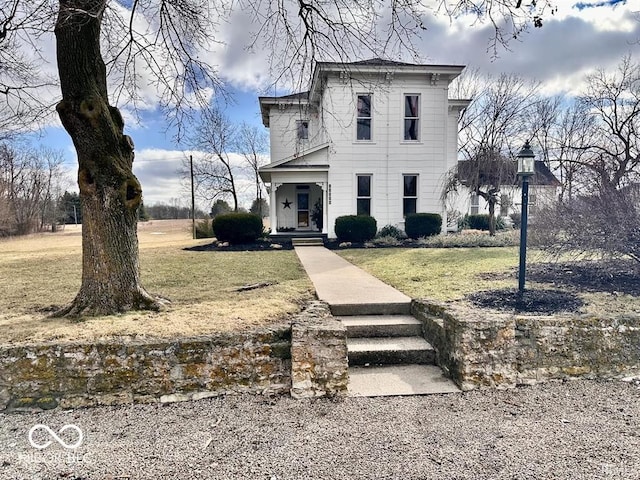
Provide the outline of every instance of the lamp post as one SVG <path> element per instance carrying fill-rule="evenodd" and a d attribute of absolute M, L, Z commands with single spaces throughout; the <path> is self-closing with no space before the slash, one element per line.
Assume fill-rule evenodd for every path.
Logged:
<path fill-rule="evenodd" d="M 518 290 L 520 295 L 524 294 L 526 269 L 526 250 L 527 238 L 529 183 L 529 179 L 535 172 L 535 156 L 531 148 L 528 139 L 524 146 L 517 156 L 517 175 L 522 178 L 521 226 L 520 239 L 519 282 Z"/>

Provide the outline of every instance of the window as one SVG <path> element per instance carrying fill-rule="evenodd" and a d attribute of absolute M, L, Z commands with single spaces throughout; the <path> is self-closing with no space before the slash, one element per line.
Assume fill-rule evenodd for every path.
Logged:
<path fill-rule="evenodd" d="M 417 212 L 417 185 L 418 175 L 403 175 L 403 215 L 405 218 L 408 214 L 412 214 Z"/>
<path fill-rule="evenodd" d="M 405 95 L 404 100 L 404 141 L 419 141 L 419 111 L 420 95 L 413 95 Z"/>
<path fill-rule="evenodd" d="M 371 95 L 369 94 L 357 95 L 357 140 L 371 140 L 372 113 L 371 108 Z"/>
<path fill-rule="evenodd" d="M 296 120 L 297 139 L 300 140 L 306 140 L 310 137 L 308 137 L 309 131 L 309 122 L 306 120 L 298 120 L 297 122 Z"/>
<path fill-rule="evenodd" d="M 509 215 L 509 211 L 512 204 L 512 201 L 510 195 L 506 194 L 502 194 L 501 196 L 500 203 L 500 215 L 504 217 Z"/>
<path fill-rule="evenodd" d="M 538 210 L 537 199 L 537 195 L 534 193 L 530 193 L 529 196 L 528 204 L 529 208 L 529 212 L 537 212 Z"/>
<path fill-rule="evenodd" d="M 357 215 L 365 215 L 369 216 L 371 213 L 371 175 L 357 175 Z"/>
<path fill-rule="evenodd" d="M 474 215 L 479 213 L 479 198 L 478 194 L 472 192 L 471 197 L 471 205 L 470 212 L 473 216 Z"/>

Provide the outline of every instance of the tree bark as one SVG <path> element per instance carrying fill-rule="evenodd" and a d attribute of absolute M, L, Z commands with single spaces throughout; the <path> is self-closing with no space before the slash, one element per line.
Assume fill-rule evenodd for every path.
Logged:
<path fill-rule="evenodd" d="M 103 315 L 138 309 L 160 309 L 162 301 L 149 295 L 140 284 L 137 230 L 137 211 L 142 199 L 141 185 L 132 172 L 134 155 L 132 138 L 123 134 L 124 122 L 118 109 L 109 105 L 107 89 L 106 70 L 100 50 L 100 28 L 106 0 L 60 0 L 58 17 L 55 29 L 57 48 L 57 58 L 62 94 L 62 99 L 56 107 L 63 126 L 72 138 L 78 157 L 78 182 L 82 205 L 83 227 L 82 231 L 83 263 L 81 288 L 74 301 L 57 314 L 66 316 Z"/>

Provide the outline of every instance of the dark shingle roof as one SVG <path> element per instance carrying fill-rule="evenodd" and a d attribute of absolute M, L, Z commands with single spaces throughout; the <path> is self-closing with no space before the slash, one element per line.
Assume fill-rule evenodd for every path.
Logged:
<path fill-rule="evenodd" d="M 489 172 L 477 172 L 477 167 L 465 161 L 458 161 L 458 176 L 462 182 L 469 182 L 471 177 L 480 176 L 480 183 L 485 183 L 489 184 L 497 177 L 501 178 L 505 185 L 511 184 L 510 179 L 513 179 L 513 185 L 519 184 L 516 162 L 512 161 L 500 166 L 494 168 L 503 170 L 499 175 L 493 172 L 491 166 L 487 166 Z M 535 173 L 531 179 L 530 184 L 542 186 L 560 186 L 561 184 L 545 163 L 540 160 L 535 160 Z"/>

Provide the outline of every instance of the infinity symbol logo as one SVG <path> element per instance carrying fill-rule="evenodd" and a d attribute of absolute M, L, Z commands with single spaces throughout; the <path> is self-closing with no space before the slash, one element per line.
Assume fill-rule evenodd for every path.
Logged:
<path fill-rule="evenodd" d="M 47 426 L 43 424 L 38 424 L 29 429 L 28 437 L 30 444 L 37 449 L 44 449 L 48 447 L 53 443 L 50 439 L 41 444 L 37 443 L 33 438 L 34 432 L 40 429 L 44 430 L 56 441 L 65 448 L 70 449 L 76 449 L 83 443 L 83 432 L 78 426 L 71 424 L 66 425 L 61 428 L 58 433 L 61 435 L 67 430 L 74 430 L 78 436 L 78 440 L 72 444 L 68 444 L 57 434 Z"/>

